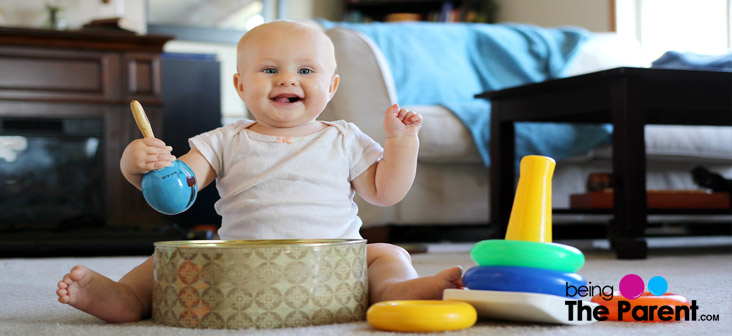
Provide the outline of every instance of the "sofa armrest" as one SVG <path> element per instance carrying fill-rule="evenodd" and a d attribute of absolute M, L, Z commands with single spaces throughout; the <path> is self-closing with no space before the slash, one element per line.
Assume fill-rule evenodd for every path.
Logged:
<path fill-rule="evenodd" d="M 335 95 L 319 118 L 323 120 L 344 120 L 353 122 L 365 133 L 383 145 L 385 138 L 383 127 L 383 118 L 386 108 L 397 102 L 395 86 L 391 71 L 386 60 L 380 50 L 370 38 L 359 32 L 347 28 L 337 27 L 325 32 L 334 43 L 337 66 L 336 72 L 340 75 L 340 85 Z"/>

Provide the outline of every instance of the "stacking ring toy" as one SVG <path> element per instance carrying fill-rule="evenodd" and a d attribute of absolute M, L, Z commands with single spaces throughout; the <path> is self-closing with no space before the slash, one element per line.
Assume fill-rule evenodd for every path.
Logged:
<path fill-rule="evenodd" d="M 667 322 L 676 321 L 676 311 L 682 306 L 690 307 L 689 300 L 683 296 L 671 293 L 667 293 L 659 296 L 654 296 L 649 292 L 645 291 L 639 298 L 633 300 L 629 300 L 621 295 L 619 291 L 615 291 L 611 300 L 605 300 L 600 293 L 593 297 L 591 301 L 604 306 L 609 310 L 607 316 L 609 321 L 636 322 L 633 316 L 633 309 L 639 306 L 649 307 L 653 306 L 657 307 L 652 312 L 647 308 L 639 314 L 647 319 L 639 322 Z M 630 305 L 630 309 L 623 313 L 623 319 L 619 321 L 619 302 L 628 302 Z M 669 318 L 665 321 L 660 319 L 659 314 L 659 310 L 663 306 L 670 306 L 671 310 L 663 314 Z M 679 312 L 679 319 L 685 318 L 685 311 L 683 310 Z"/>
<path fill-rule="evenodd" d="M 564 272 L 575 272 L 583 266 L 584 262 L 584 256 L 581 251 L 573 247 L 561 244 L 540 242 L 512 240 L 485 240 L 475 244 L 470 251 L 471 258 L 480 266 L 517 266 L 549 269 Z"/>
<path fill-rule="evenodd" d="M 426 300 L 400 300 L 379 302 L 373 305 L 367 310 L 367 321 L 374 327 L 381 330 L 405 332 L 435 332 L 457 330 L 471 327 L 477 321 L 477 313 L 474 307 L 466 302 L 454 301 Z"/>
<path fill-rule="evenodd" d="M 483 290 L 540 293 L 566 297 L 568 287 L 573 285 L 575 289 L 587 285 L 585 279 L 580 275 L 576 273 L 568 273 L 545 269 L 511 266 L 477 266 L 467 270 L 463 276 L 463 282 L 466 287 L 472 290 Z"/>

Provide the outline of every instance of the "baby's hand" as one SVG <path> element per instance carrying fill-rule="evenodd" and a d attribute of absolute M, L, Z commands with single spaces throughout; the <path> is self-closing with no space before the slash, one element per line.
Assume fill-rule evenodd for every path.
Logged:
<path fill-rule="evenodd" d="M 166 167 L 172 165 L 173 160 L 176 160 L 175 156 L 171 154 L 172 147 L 168 146 L 160 139 L 150 137 L 132 141 L 124 150 L 120 163 L 121 171 L 131 174 L 143 174 L 149 171 Z"/>
<path fill-rule="evenodd" d="M 398 104 L 395 104 L 386 109 L 384 124 L 384 129 L 387 137 L 410 136 L 417 136 L 422 124 L 422 115 L 406 109 L 400 109 Z"/>

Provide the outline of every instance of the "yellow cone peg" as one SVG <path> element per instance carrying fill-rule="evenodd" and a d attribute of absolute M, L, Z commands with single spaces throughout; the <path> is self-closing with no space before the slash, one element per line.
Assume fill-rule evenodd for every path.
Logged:
<path fill-rule="evenodd" d="M 556 162 L 551 158 L 543 156 L 529 155 L 521 159 L 519 180 L 505 238 L 507 240 L 518 240 L 551 243 L 552 239 L 552 179 Z"/>

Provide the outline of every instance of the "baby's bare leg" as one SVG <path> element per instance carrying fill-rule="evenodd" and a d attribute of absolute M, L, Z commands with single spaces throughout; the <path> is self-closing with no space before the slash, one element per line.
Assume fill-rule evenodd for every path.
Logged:
<path fill-rule="evenodd" d="M 432 276 L 419 277 L 411 262 L 411 258 L 407 251 L 400 247 L 388 244 L 367 244 L 367 259 L 369 283 L 369 294 L 371 304 L 383 301 L 392 300 L 427 299 L 442 299 L 444 289 L 459 287 L 462 272 L 462 268 L 458 266 L 444 270 Z"/>
<path fill-rule="evenodd" d="M 153 256 L 133 269 L 117 282 L 110 279 L 83 266 L 75 266 L 58 284 L 57 296 L 59 302 L 67 304 L 95 316 L 108 322 L 117 323 L 138 321 L 142 318 L 150 315 L 152 303 L 153 275 Z"/>

